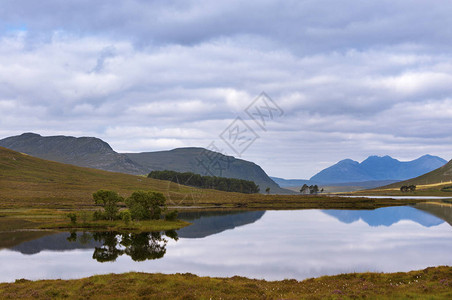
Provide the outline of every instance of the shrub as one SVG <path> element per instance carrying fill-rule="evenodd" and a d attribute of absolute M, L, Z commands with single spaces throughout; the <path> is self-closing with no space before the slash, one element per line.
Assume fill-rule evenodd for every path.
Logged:
<path fill-rule="evenodd" d="M 123 198 L 119 196 L 116 192 L 112 191 L 104 190 L 100 190 L 95 193 L 93 193 L 93 198 L 96 204 L 101 205 L 103 206 L 105 211 L 105 215 L 104 215 L 106 219 L 111 220 L 117 219 L 117 215 L 119 210 L 117 203 L 123 201 Z"/>
<path fill-rule="evenodd" d="M 72 224 L 75 224 L 77 219 L 77 217 L 75 213 L 68 213 L 67 216 L 70 220 Z"/>
<path fill-rule="evenodd" d="M 98 210 L 94 212 L 93 215 L 93 220 L 97 221 L 98 220 L 104 220 L 105 218 L 104 213 L 103 215 L 102 211 Z"/>
<path fill-rule="evenodd" d="M 125 210 L 120 213 L 120 216 L 122 220 L 127 226 L 130 223 L 131 219 L 131 214 L 129 210 Z"/>
<path fill-rule="evenodd" d="M 169 221 L 173 221 L 177 219 L 178 213 L 178 211 L 177 210 L 173 210 L 173 211 L 166 213 L 165 218 L 165 220 Z"/>

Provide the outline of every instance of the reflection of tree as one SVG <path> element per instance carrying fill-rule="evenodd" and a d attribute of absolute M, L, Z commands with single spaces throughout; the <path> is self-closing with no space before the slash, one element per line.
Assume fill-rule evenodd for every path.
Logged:
<path fill-rule="evenodd" d="M 96 247 L 93 254 L 93 258 L 100 262 L 115 261 L 119 256 L 123 254 L 123 251 L 117 248 L 118 241 L 116 232 L 97 232 L 93 234 L 94 241 L 103 242 L 103 245 L 100 247 Z"/>
<path fill-rule="evenodd" d="M 167 240 L 163 238 L 159 232 L 152 232 L 150 233 L 128 234 L 123 236 L 121 243 L 125 248 L 124 252 L 128 255 L 135 261 L 142 261 L 146 260 L 157 259 L 163 257 L 166 252 L 166 246 Z"/>
<path fill-rule="evenodd" d="M 75 242 L 77 240 L 77 236 L 76 232 L 70 232 L 70 236 L 68 238 L 67 236 L 67 241 L 71 242 Z"/>
<path fill-rule="evenodd" d="M 167 241 L 160 232 L 131 233 L 105 232 L 94 232 L 92 238 L 96 241 L 102 243 L 102 247 L 95 247 L 92 258 L 100 262 L 115 261 L 120 256 L 124 254 L 128 255 L 135 261 L 141 261 L 162 258 L 166 252 L 166 247 Z M 178 237 L 176 231 L 172 230 L 164 232 L 166 236 L 177 241 Z M 74 232 L 68 239 L 70 241 L 76 241 L 77 236 Z M 79 238 L 83 238 L 85 243 L 88 237 L 91 237 L 89 234 L 84 234 Z"/>

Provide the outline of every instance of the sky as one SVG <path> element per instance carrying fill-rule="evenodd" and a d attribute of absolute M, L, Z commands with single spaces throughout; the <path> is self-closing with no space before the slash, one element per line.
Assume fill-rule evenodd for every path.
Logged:
<path fill-rule="evenodd" d="M 2 0 L 0 6 L 0 139 L 30 131 L 44 135 L 96 136 L 106 141 L 118 152 L 139 152 L 165 150 L 180 147 L 214 147 L 223 153 L 255 162 L 270 175 L 285 178 L 308 178 L 345 157 L 360 161 L 371 155 L 389 155 L 404 162 L 430 153 L 450 161 L 452 138 L 452 1 L 385 0 L 375 1 L 366 0 L 206 1 L 146 1 L 142 0 L 116 1 Z"/>

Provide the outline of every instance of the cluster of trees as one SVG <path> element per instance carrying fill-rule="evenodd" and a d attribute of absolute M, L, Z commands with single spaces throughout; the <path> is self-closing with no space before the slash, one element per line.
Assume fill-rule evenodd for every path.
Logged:
<path fill-rule="evenodd" d="M 401 192 L 414 192 L 416 189 L 416 185 L 410 185 L 408 186 L 402 186 L 400 189 Z"/>
<path fill-rule="evenodd" d="M 103 210 L 99 210 L 94 213 L 94 220 L 115 220 L 122 219 L 126 224 L 133 220 L 143 220 L 160 219 L 162 215 L 162 211 L 166 209 L 166 199 L 162 193 L 150 191 L 139 191 L 133 192 L 131 196 L 125 199 L 113 191 L 105 190 L 100 190 L 92 194 L 95 203 L 103 207 Z M 165 218 L 167 220 L 174 220 L 178 217 L 176 211 L 166 213 Z M 118 203 L 124 202 L 129 209 L 119 212 Z"/>
<path fill-rule="evenodd" d="M 320 192 L 323 192 L 323 187 L 320 191 L 318 185 L 313 185 L 307 186 L 309 185 L 305 184 L 301 187 L 300 192 L 300 193 L 305 194 L 316 194 Z"/>
<path fill-rule="evenodd" d="M 170 181 L 181 184 L 199 188 L 203 188 L 214 189 L 222 191 L 231 192 L 237 192 L 249 194 L 255 193 L 259 193 L 260 190 L 258 185 L 251 181 L 233 178 L 218 177 L 212 176 L 204 176 L 197 174 L 189 172 L 178 172 L 166 170 L 162 171 L 152 171 L 147 177 L 151 178 Z"/>

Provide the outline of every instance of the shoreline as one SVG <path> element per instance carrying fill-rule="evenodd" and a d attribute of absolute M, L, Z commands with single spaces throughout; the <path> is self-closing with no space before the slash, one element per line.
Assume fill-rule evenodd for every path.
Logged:
<path fill-rule="evenodd" d="M 235 276 L 227 278 L 211 277 L 202 277 L 188 273 L 182 274 L 140 273 L 134 272 L 119 274 L 97 275 L 80 279 L 64 280 L 40 280 L 32 281 L 20 278 L 13 283 L 0 283 L 0 298 L 45 299 L 51 298 L 60 299 L 64 298 L 103 299 L 146 298 L 151 299 L 206 299 L 213 298 L 230 299 L 245 298 L 249 299 L 276 298 L 316 299 L 333 298 L 376 298 L 380 299 L 392 298 L 441 299 L 450 299 L 452 295 L 452 266 L 438 266 L 415 271 L 391 273 L 352 273 L 306 279 L 301 281 L 290 279 L 275 281 L 269 281 Z"/>

